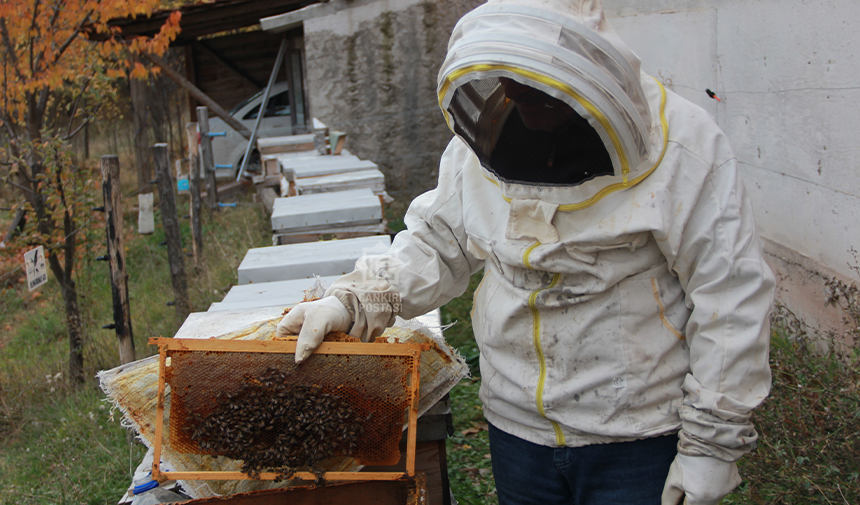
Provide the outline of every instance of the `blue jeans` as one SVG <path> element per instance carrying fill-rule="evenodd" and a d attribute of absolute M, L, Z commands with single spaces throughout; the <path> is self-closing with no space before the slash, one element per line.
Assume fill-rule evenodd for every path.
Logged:
<path fill-rule="evenodd" d="M 674 434 L 635 441 L 593 445 L 573 448 L 541 446 L 518 438 L 489 425 L 489 433 L 492 464 L 500 505 L 660 505 L 663 487 L 676 452 L 678 436 Z"/>

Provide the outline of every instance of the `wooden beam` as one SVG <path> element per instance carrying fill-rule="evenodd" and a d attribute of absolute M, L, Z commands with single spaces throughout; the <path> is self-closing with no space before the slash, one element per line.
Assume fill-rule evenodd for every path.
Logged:
<path fill-rule="evenodd" d="M 232 128 L 246 139 L 250 139 L 251 135 L 245 127 L 212 99 L 183 76 L 173 69 L 159 57 L 148 53 L 141 53 L 144 58 L 156 65 L 170 78 L 176 82 L 223 120 Z"/>
<path fill-rule="evenodd" d="M 120 166 L 118 157 L 114 155 L 110 155 L 101 157 L 101 172 L 106 224 L 108 259 L 110 272 L 115 332 L 118 340 L 120 363 L 126 364 L 135 361 L 135 350 L 132 331 L 126 268 L 126 257 L 123 230 L 122 198 L 120 186 Z"/>
<path fill-rule="evenodd" d="M 184 60 L 186 79 L 196 86 L 197 85 L 195 63 L 195 58 L 193 46 L 191 44 L 184 46 L 185 60 Z M 191 122 L 196 121 L 196 107 L 199 105 L 197 101 L 190 92 L 188 95 L 188 105 Z"/>
<path fill-rule="evenodd" d="M 227 69 L 247 83 L 257 88 L 258 91 L 264 87 L 264 85 L 246 74 L 208 44 L 199 40 L 193 44 L 194 49 L 198 49 L 212 59 L 218 64 Z"/>
<path fill-rule="evenodd" d="M 179 323 L 184 321 L 190 311 L 190 307 L 187 284 L 187 279 L 184 264 L 184 253 L 182 249 L 180 231 L 174 195 L 175 186 L 170 170 L 167 144 L 159 143 L 152 146 L 152 151 L 159 194 L 159 199 L 163 227 L 167 244 L 169 265 L 175 298 L 174 303 Z"/>
<path fill-rule="evenodd" d="M 245 27 L 258 25 L 261 18 L 269 17 L 300 8 L 313 3 L 319 0 L 271 0 L 264 2 L 253 0 L 217 0 L 213 2 L 190 4 L 177 9 L 183 14 L 180 23 L 181 32 L 171 45 L 186 44 L 202 36 Z M 159 32 L 162 26 L 175 9 L 164 9 L 156 12 L 147 17 L 142 15 L 134 18 L 113 18 L 107 23 L 111 26 L 120 28 L 123 37 L 145 36 L 150 37 Z M 92 40 L 104 40 L 106 35 L 92 31 L 85 34 Z"/>
<path fill-rule="evenodd" d="M 191 123 L 186 124 L 186 135 L 188 146 L 190 162 L 190 166 L 189 183 L 191 195 L 191 204 L 190 208 L 192 239 L 192 252 L 195 265 L 195 268 L 200 268 L 202 260 L 203 241 L 202 236 L 201 213 L 202 208 L 200 191 L 201 181 L 200 173 L 199 138 L 197 123 Z"/>

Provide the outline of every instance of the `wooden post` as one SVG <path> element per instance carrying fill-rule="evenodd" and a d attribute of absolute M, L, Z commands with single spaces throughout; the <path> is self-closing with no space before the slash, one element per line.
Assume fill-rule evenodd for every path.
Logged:
<path fill-rule="evenodd" d="M 192 251 L 195 267 L 199 268 L 201 264 L 203 245 L 201 222 L 201 211 L 202 207 L 201 202 L 200 191 L 201 179 L 200 174 L 199 137 L 197 123 L 190 122 L 186 126 L 186 131 L 189 155 L 189 181 L 191 196 L 191 206 L 190 213 L 191 217 L 192 245 Z"/>
<path fill-rule="evenodd" d="M 147 137 L 148 130 L 147 125 L 147 117 L 146 88 L 147 84 L 144 80 L 136 78 L 129 78 L 129 86 L 132 108 L 133 137 L 135 157 L 137 168 L 138 189 L 142 190 L 148 186 L 151 179 L 151 168 L 149 156 Z"/>
<path fill-rule="evenodd" d="M 218 200 L 216 180 L 215 175 L 214 158 L 212 148 L 211 138 L 209 135 L 208 111 L 207 107 L 197 107 L 198 127 L 200 134 L 200 156 L 203 164 L 203 168 L 207 182 L 207 203 L 211 210 L 218 210 Z"/>
<path fill-rule="evenodd" d="M 154 144 L 152 150 L 163 226 L 168 249 L 168 257 L 175 298 L 174 304 L 180 321 L 184 321 L 190 311 L 186 275 L 184 265 L 184 254 L 182 249 L 178 217 L 176 209 L 174 194 L 174 184 L 169 164 L 167 143 Z"/>
<path fill-rule="evenodd" d="M 115 154 L 101 157 L 101 170 L 106 226 L 108 257 L 111 279 L 111 286 L 113 305 L 114 327 L 118 339 L 120 363 L 125 364 L 135 360 L 135 350 L 131 324 L 125 253 L 124 243 L 120 180 L 120 167 L 118 158 Z"/>

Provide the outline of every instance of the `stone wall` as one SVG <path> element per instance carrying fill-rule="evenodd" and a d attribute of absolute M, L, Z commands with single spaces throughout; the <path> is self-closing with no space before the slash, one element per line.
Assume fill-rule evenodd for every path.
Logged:
<path fill-rule="evenodd" d="M 333 129 L 348 132 L 346 148 L 355 155 L 376 162 L 384 173 L 389 193 L 400 201 L 408 202 L 415 196 L 436 186 L 439 157 L 452 136 L 443 119 L 436 96 L 436 76 L 445 56 L 450 33 L 461 16 L 481 4 L 484 0 L 394 0 L 354 1 L 336 0 L 330 4 L 342 3 L 342 9 L 331 9 L 332 13 L 304 21 L 307 76 L 313 115 Z"/>

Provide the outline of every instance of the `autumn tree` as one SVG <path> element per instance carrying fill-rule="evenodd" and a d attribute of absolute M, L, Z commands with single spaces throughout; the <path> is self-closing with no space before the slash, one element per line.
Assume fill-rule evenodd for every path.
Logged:
<path fill-rule="evenodd" d="M 44 245 L 49 267 L 61 288 L 69 340 L 69 376 L 73 383 L 83 383 L 83 328 L 74 276 L 79 244 L 90 203 L 87 193 L 92 194 L 94 185 L 85 167 L 75 165 L 70 154 L 69 140 L 91 121 L 100 104 L 113 93 L 113 81 L 130 73 L 140 78 L 147 70 L 130 56 L 142 51 L 162 55 L 179 31 L 179 13 L 175 12 L 154 38 L 121 41 L 117 29 L 107 26 L 108 19 L 138 15 L 147 15 L 159 7 L 157 0 L 1 0 L 0 5 L 0 52 L 3 86 L 0 116 L 3 144 L 0 148 L 0 176 L 17 190 L 28 216 L 27 226 L 21 238 L 31 245 Z M 95 43 L 84 37 L 85 33 L 100 33 L 103 41 Z"/>

